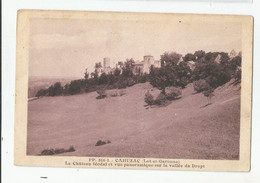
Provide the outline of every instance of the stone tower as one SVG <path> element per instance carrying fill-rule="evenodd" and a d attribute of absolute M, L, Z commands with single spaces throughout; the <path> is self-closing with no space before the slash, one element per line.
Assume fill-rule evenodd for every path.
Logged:
<path fill-rule="evenodd" d="M 110 58 L 109 57 L 105 57 L 103 60 L 103 67 L 106 68 L 110 67 Z"/>
<path fill-rule="evenodd" d="M 149 55 L 145 55 L 147 56 L 144 56 L 144 62 L 143 71 L 144 73 L 148 73 L 149 75 L 151 65 L 154 65 L 154 60 L 153 56 Z"/>

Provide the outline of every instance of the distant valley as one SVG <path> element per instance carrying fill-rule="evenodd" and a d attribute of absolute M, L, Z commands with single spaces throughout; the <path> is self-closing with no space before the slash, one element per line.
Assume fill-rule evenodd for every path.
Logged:
<path fill-rule="evenodd" d="M 55 78 L 39 77 L 33 76 L 35 77 L 30 77 L 28 83 L 28 98 L 30 98 L 35 97 L 36 93 L 41 89 L 46 89 L 52 85 L 57 82 L 60 82 L 63 87 L 66 84 L 71 82 L 71 80 L 80 79 L 78 78 L 73 77 L 69 78 L 62 78 L 57 77 Z"/>

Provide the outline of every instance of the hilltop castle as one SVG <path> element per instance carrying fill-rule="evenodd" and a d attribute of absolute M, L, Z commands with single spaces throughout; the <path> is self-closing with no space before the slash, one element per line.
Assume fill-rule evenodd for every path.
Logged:
<path fill-rule="evenodd" d="M 145 57 L 144 55 L 143 61 L 137 61 L 133 63 L 133 72 L 135 75 L 140 74 L 149 74 L 150 70 L 150 68 L 152 65 L 157 68 L 159 68 L 161 67 L 161 63 L 160 60 L 154 60 L 154 57 L 150 55 L 146 55 Z M 116 68 L 122 70 L 122 66 L 120 65 L 118 66 L 117 64 L 115 68 L 112 68 L 110 65 L 110 59 L 109 57 L 105 57 L 103 60 L 103 65 L 98 71 L 99 75 L 101 75 L 103 73 L 110 74 L 108 73 L 113 73 Z"/>
<path fill-rule="evenodd" d="M 133 69 L 134 74 L 149 74 L 150 72 L 150 67 L 153 66 L 157 68 L 160 68 L 161 67 L 161 63 L 160 60 L 154 60 L 154 57 L 150 55 L 146 55 L 145 57 L 144 55 L 143 61 L 138 61 L 134 63 L 134 71 Z"/>
<path fill-rule="evenodd" d="M 145 55 L 142 61 L 137 61 L 133 63 L 133 72 L 135 75 L 142 74 L 149 74 L 150 72 L 150 67 L 153 66 L 156 68 L 161 68 L 161 61 L 159 60 L 154 60 L 154 57 L 150 55 Z M 112 68 L 110 65 L 110 59 L 109 57 L 105 57 L 103 60 L 103 66 L 99 68 L 98 69 L 98 74 L 100 75 L 103 73 L 109 74 L 114 72 L 116 68 L 120 69 L 122 73 L 122 69 L 123 65 L 121 64 L 117 64 L 115 68 Z M 194 71 L 196 62 L 193 60 L 188 60 L 190 61 L 186 61 L 187 65 L 189 66 L 192 71 L 193 69 Z M 237 56 L 241 56 L 242 53 L 241 52 L 237 53 L 233 50 L 229 53 L 230 60 L 233 58 Z M 215 62 L 220 63 L 221 59 L 221 55 L 219 53 L 218 55 L 215 59 Z M 178 65 L 182 62 L 184 62 L 182 57 L 181 57 L 177 64 Z"/>

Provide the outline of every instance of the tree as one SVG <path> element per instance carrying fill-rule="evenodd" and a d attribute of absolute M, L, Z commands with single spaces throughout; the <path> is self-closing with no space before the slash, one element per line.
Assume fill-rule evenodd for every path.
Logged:
<path fill-rule="evenodd" d="M 106 73 L 102 73 L 100 77 L 99 78 L 99 84 L 107 84 L 108 82 L 108 78 Z"/>
<path fill-rule="evenodd" d="M 198 60 L 204 57 L 205 55 L 205 51 L 201 50 L 197 50 L 199 51 L 195 51 L 194 55 L 196 60 Z"/>
<path fill-rule="evenodd" d="M 122 75 L 127 78 L 130 77 L 131 77 L 135 74 L 133 74 L 134 63 L 135 61 L 131 58 L 132 59 L 127 59 L 125 63 L 124 64 L 123 68 L 122 69 Z"/>
<path fill-rule="evenodd" d="M 237 83 L 241 82 L 241 69 L 239 69 L 235 72 L 234 76 L 236 84 Z"/>
<path fill-rule="evenodd" d="M 89 76 L 88 69 L 86 68 L 84 75 L 85 80 L 88 80 Z"/>
<path fill-rule="evenodd" d="M 177 64 L 180 60 L 182 57 L 182 55 L 175 52 L 166 52 L 162 55 L 161 56 L 161 65 L 164 66 L 168 66 L 177 65 Z"/>
<path fill-rule="evenodd" d="M 69 93 L 69 89 L 70 83 L 69 85 L 68 83 L 64 85 L 63 93 L 66 95 L 70 94 Z"/>
<path fill-rule="evenodd" d="M 93 81 L 95 85 L 98 84 L 99 80 L 99 78 L 98 78 L 101 71 L 102 66 L 101 63 L 102 62 L 97 62 L 99 63 L 95 63 L 94 70 L 95 71 L 90 74 L 91 76 L 92 79 L 93 77 Z"/>
<path fill-rule="evenodd" d="M 213 88 L 209 88 L 209 89 L 203 92 L 204 96 L 207 97 L 208 105 L 212 104 L 211 103 L 211 99 L 214 95 L 214 89 Z"/>
<path fill-rule="evenodd" d="M 176 71 L 172 65 L 172 67 L 168 66 L 170 67 L 154 68 L 153 68 L 151 73 L 150 74 L 150 82 L 152 86 L 156 87 L 161 90 L 162 90 L 162 93 L 165 94 L 165 88 L 168 86 L 176 86 L 177 84 L 177 76 Z"/>
<path fill-rule="evenodd" d="M 190 81 L 191 76 L 192 72 L 190 68 L 187 64 L 186 62 L 181 62 L 179 65 L 175 66 L 175 68 L 177 76 L 177 86 L 179 86 L 183 88 L 186 87 L 186 86 Z"/>
<path fill-rule="evenodd" d="M 153 105 L 154 99 L 152 95 L 150 93 L 148 89 L 147 92 L 145 94 L 145 101 L 147 104 L 148 105 Z"/>
<path fill-rule="evenodd" d="M 114 76 L 118 77 L 120 75 L 121 71 L 120 69 L 116 68 L 114 71 Z"/>
<path fill-rule="evenodd" d="M 132 69 L 134 68 L 134 64 L 135 62 L 133 58 L 129 59 L 127 59 L 125 64 L 127 68 L 128 67 Z"/>
<path fill-rule="evenodd" d="M 199 79 L 201 80 L 194 81 L 193 84 L 194 90 L 197 92 L 202 92 L 207 90 L 211 87 L 210 86 L 205 79 Z"/>
<path fill-rule="evenodd" d="M 229 63 L 230 70 L 231 69 L 234 71 L 238 70 L 237 69 L 237 68 L 241 67 L 241 62 L 242 60 L 240 56 L 238 56 L 234 57 Z"/>
<path fill-rule="evenodd" d="M 200 79 L 205 79 L 210 86 L 210 87 L 215 88 L 224 84 L 230 80 L 231 78 L 231 73 L 227 67 L 224 66 L 226 65 L 219 64 L 209 58 L 211 57 L 209 56 L 213 54 L 208 54 L 208 57 L 209 61 L 204 61 L 203 57 L 200 61 L 197 61 L 196 66 L 193 72 L 192 79 L 194 81 L 196 81 Z"/>
<path fill-rule="evenodd" d="M 217 56 L 218 55 L 213 53 L 213 52 L 209 52 L 205 54 L 205 60 L 206 62 L 215 61 L 215 60 Z"/>
<path fill-rule="evenodd" d="M 49 96 L 55 96 L 62 95 L 63 91 L 63 87 L 62 87 L 60 82 L 56 82 L 53 86 L 52 84 L 48 89 L 49 93 Z"/>
<path fill-rule="evenodd" d="M 189 66 L 188 66 L 186 62 L 180 62 L 177 66 L 177 64 L 181 58 L 181 55 L 175 52 L 170 52 L 172 53 L 164 53 L 161 57 L 161 61 L 165 64 L 160 68 L 156 68 L 152 66 L 150 69 L 150 82 L 152 86 L 156 87 L 161 90 L 164 95 L 165 93 L 165 88 L 169 86 L 180 87 L 184 88 L 190 81 L 191 74 L 191 70 Z"/>
<path fill-rule="evenodd" d="M 46 96 L 48 93 L 48 89 L 41 89 L 36 93 L 35 97 L 39 97 Z"/>
<path fill-rule="evenodd" d="M 121 69 L 122 68 L 124 64 L 121 60 L 120 62 L 119 60 L 118 65 Z"/>
<path fill-rule="evenodd" d="M 56 94 L 59 95 L 61 95 L 63 91 L 63 88 L 60 82 L 56 82 L 54 85 L 54 89 L 56 90 Z"/>
<path fill-rule="evenodd" d="M 95 65 L 94 70 L 95 68 L 94 73 L 95 73 L 94 77 L 98 77 L 100 72 L 101 72 L 101 68 L 102 68 L 101 62 L 97 62 L 99 63 L 95 63 Z"/>
<path fill-rule="evenodd" d="M 80 93 L 82 84 L 80 83 L 82 83 L 81 80 L 74 80 L 70 82 L 68 89 L 68 93 L 71 94 L 71 95 Z"/>
<path fill-rule="evenodd" d="M 227 64 L 230 58 L 229 57 L 228 53 L 222 52 L 218 53 L 221 55 L 221 59 L 220 63 L 223 64 Z"/>
<path fill-rule="evenodd" d="M 111 71 L 111 73 L 107 75 L 108 84 L 111 85 L 113 85 L 116 81 L 116 77 Z"/>
<path fill-rule="evenodd" d="M 183 57 L 183 59 L 186 63 L 188 61 L 192 61 L 196 60 L 196 58 L 193 54 L 189 53 L 187 54 Z"/>
<path fill-rule="evenodd" d="M 103 68 L 102 67 L 102 66 L 101 62 L 97 62 L 99 63 L 95 63 L 95 69 Z"/>

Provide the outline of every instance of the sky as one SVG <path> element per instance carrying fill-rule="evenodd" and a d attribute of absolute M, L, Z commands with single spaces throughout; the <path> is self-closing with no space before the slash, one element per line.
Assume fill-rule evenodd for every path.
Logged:
<path fill-rule="evenodd" d="M 168 18 L 162 21 L 154 20 L 150 21 L 132 20 L 115 20 L 71 19 L 48 19 L 39 18 L 30 20 L 30 38 L 29 61 L 29 77 L 68 78 L 83 78 L 86 67 L 90 73 L 93 71 L 95 62 L 102 62 L 104 57 L 109 57 L 112 68 L 119 61 L 124 61 L 128 58 L 132 58 L 137 61 L 142 61 L 144 55 L 153 55 L 156 60 L 159 60 L 161 55 L 165 52 L 169 52 L 174 51 L 184 55 L 188 53 L 193 53 L 198 50 L 211 51 L 220 51 L 229 52 L 233 49 L 238 52 L 241 51 L 241 24 L 237 22 L 191 22 L 170 21 Z"/>

